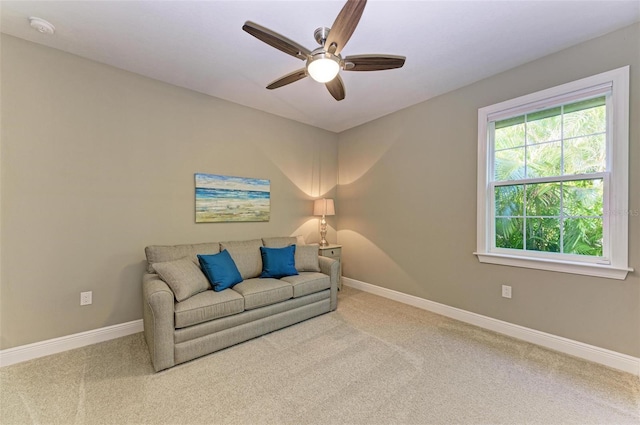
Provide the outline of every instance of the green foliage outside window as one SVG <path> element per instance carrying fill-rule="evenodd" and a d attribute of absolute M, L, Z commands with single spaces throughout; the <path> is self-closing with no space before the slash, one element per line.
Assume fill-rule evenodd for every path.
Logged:
<path fill-rule="evenodd" d="M 589 174 L 605 172 L 606 166 L 606 116 L 605 97 L 600 97 L 557 107 L 496 122 L 494 137 L 494 181 L 510 183 L 496 184 L 494 192 L 495 210 L 495 247 L 594 256 L 602 256 L 603 222 L 603 179 L 601 175 L 589 178 Z M 517 180 L 544 178 L 561 177 L 560 181 L 520 183 Z M 575 179 L 563 177 L 581 175 Z"/>

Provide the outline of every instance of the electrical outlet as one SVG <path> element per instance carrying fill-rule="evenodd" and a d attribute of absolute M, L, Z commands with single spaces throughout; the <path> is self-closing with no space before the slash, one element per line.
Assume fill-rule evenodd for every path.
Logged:
<path fill-rule="evenodd" d="M 502 285 L 502 297 L 510 299 L 512 298 L 512 287 L 507 285 Z"/>
<path fill-rule="evenodd" d="M 85 292 L 81 292 L 80 297 L 80 304 L 81 306 L 88 305 L 92 304 L 92 291 L 89 291 Z"/>

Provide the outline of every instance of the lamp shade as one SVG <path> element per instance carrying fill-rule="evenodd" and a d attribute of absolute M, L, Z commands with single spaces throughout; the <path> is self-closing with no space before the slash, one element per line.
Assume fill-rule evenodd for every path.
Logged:
<path fill-rule="evenodd" d="M 315 200 L 314 205 L 314 215 L 319 216 L 330 216 L 335 215 L 335 211 L 334 200 L 330 199 L 323 198 Z"/>

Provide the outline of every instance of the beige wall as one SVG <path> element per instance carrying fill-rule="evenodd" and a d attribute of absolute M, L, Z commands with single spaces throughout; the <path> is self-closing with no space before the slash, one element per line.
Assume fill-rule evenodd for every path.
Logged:
<path fill-rule="evenodd" d="M 205 242 L 302 233 L 310 241 L 318 240 L 318 220 L 312 216 L 312 196 L 335 193 L 337 170 L 337 135 L 228 102 L 166 84 L 2 34 L 1 65 L 2 116 L 1 199 L 1 349 L 141 319 L 141 282 L 145 245 Z M 271 221 L 264 223 L 194 223 L 194 176 L 197 172 L 271 179 Z M 80 291 L 93 291 L 93 306 L 79 306 Z M 333 229 L 328 236 L 335 242 L 336 235 Z"/>
<path fill-rule="evenodd" d="M 344 274 L 348 277 L 535 329 L 635 356 L 640 355 L 640 205 L 640 26 L 636 25 L 587 42 L 339 134 L 338 239 L 343 246 Z M 478 108 L 616 68 L 631 64 L 630 208 L 635 214 L 629 217 L 630 266 L 638 270 L 621 281 L 479 263 L 472 253 L 476 247 L 476 200 L 477 112 Z M 513 285 L 513 300 L 501 299 L 501 284 Z"/>
<path fill-rule="evenodd" d="M 143 247 L 150 244 L 168 244 L 258 237 L 266 235 L 302 234 L 310 241 L 317 241 L 318 222 L 310 216 L 312 197 L 335 193 L 336 177 L 339 173 L 337 216 L 330 218 L 330 241 L 337 237 L 342 244 L 345 276 L 635 356 L 640 356 L 640 280 L 638 271 L 619 281 L 483 264 L 475 259 L 477 108 L 625 65 L 631 65 L 631 95 L 630 210 L 640 212 L 640 53 L 640 25 L 635 25 L 447 94 L 337 135 L 176 87 L 20 40 L 2 34 L 1 63 L 0 251 L 0 350 L 141 318 L 140 279 L 144 262 Z M 267 223 L 194 224 L 193 175 L 196 171 L 272 179 L 272 220 Z M 640 216 L 630 216 L 630 265 L 640 270 Z M 94 305 L 79 307 L 79 292 L 93 290 Z M 501 284 L 513 285 L 514 297 L 511 301 L 499 297 Z"/>

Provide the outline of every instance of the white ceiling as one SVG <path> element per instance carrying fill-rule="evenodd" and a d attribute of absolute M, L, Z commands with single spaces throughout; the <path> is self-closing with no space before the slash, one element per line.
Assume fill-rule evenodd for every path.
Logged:
<path fill-rule="evenodd" d="M 166 82 L 332 131 L 339 132 L 576 44 L 640 21 L 640 1 L 396 1 L 370 0 L 355 32 L 343 52 L 343 56 L 359 54 L 390 54 L 407 56 L 406 65 L 400 69 L 375 72 L 341 72 L 346 88 L 346 99 L 340 102 L 334 100 L 323 85 L 308 78 L 275 90 L 265 90 L 266 85 L 283 75 L 303 67 L 304 63 L 261 42 L 241 29 L 244 21 L 251 20 L 311 49 L 318 47 L 312 35 L 317 26 L 331 26 L 345 1 L 308 1 L 218 1 L 2 1 L 0 28 L 2 32 Z M 56 35 L 46 36 L 32 29 L 27 21 L 30 16 L 42 17 L 56 26 Z"/>

